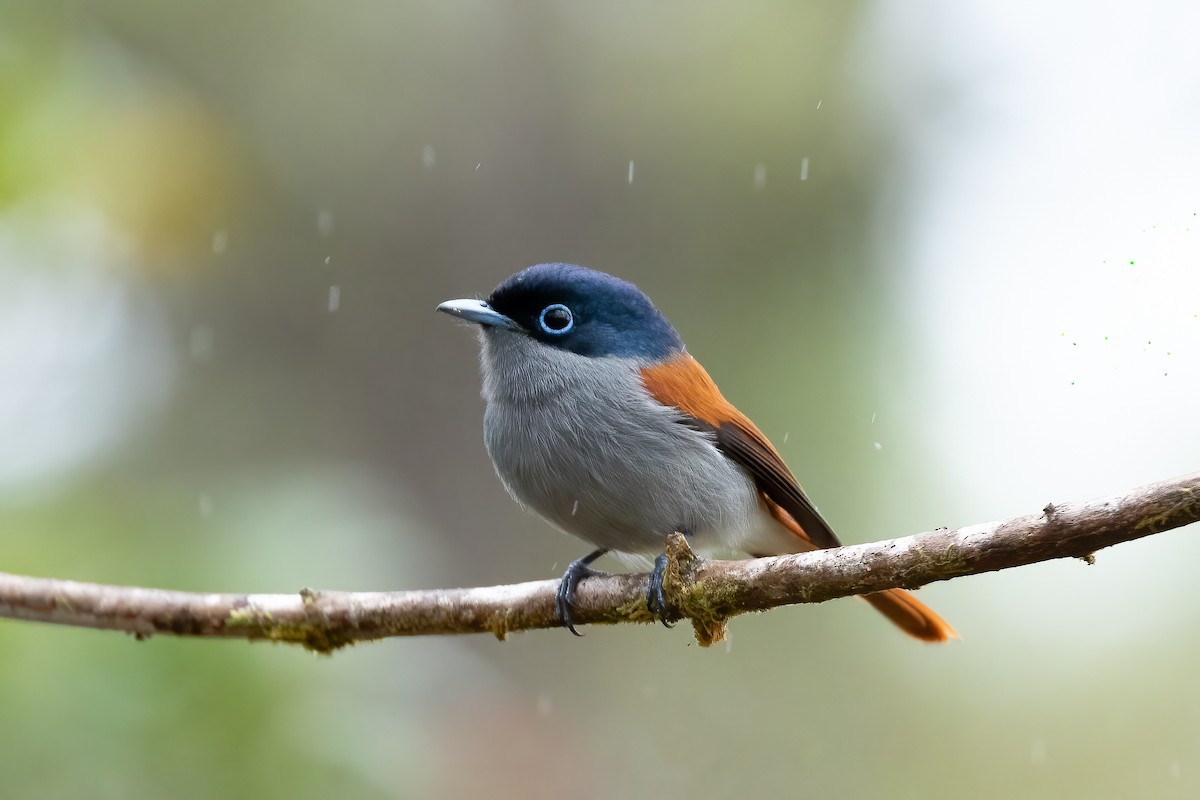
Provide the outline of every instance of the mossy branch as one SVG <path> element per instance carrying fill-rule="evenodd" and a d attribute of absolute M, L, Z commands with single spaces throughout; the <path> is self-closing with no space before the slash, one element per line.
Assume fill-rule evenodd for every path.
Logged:
<path fill-rule="evenodd" d="M 937 581 L 1067 557 L 1091 561 L 1095 550 L 1200 521 L 1200 472 L 1119 494 L 1078 504 L 1049 504 L 1038 514 L 951 530 L 943 529 L 897 539 L 793 555 L 738 561 L 706 561 L 694 557 L 682 535 L 673 535 L 666 545 L 670 563 L 664 588 L 676 616 L 693 622 L 699 643 L 708 645 L 723 638 L 730 617 L 789 604 L 818 602 L 899 587 L 913 589 Z M 386 592 L 329 592 L 306 589 L 294 594 L 203 594 L 0 574 L 0 617 L 127 632 L 141 638 L 162 634 L 292 642 L 324 654 L 351 643 L 397 636 L 490 632 L 502 640 L 509 632 L 562 626 L 555 611 L 556 580 L 481 588 Z M 574 616 L 576 625 L 654 621 L 646 606 L 647 574 L 595 577 L 580 583 Z"/>

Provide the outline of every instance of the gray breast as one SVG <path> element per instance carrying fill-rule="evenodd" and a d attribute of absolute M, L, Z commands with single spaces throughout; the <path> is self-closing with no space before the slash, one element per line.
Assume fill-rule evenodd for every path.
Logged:
<path fill-rule="evenodd" d="M 489 327 L 482 332 L 483 395 L 487 403 L 484 422 L 485 444 L 499 476 L 514 498 L 556 526 L 599 547 L 630 553 L 653 554 L 661 551 L 668 532 L 689 532 L 703 550 L 743 540 L 759 520 L 757 495 L 749 476 L 717 450 L 711 436 L 682 423 L 680 413 L 652 401 L 641 382 L 638 361 L 626 358 L 588 358 L 545 345 L 519 333 Z"/>

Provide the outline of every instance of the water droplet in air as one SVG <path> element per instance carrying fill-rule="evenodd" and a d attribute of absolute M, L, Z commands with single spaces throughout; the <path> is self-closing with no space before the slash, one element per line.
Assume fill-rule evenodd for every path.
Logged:
<path fill-rule="evenodd" d="M 334 229 L 334 218 L 332 210 L 328 209 L 320 209 L 317 214 L 317 226 L 319 234 L 324 237 L 332 234 Z"/>

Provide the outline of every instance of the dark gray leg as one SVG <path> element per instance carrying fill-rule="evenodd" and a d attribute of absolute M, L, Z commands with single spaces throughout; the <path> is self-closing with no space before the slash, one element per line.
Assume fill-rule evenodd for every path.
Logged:
<path fill-rule="evenodd" d="M 583 636 L 574 628 L 571 612 L 577 586 L 581 580 L 588 577 L 602 574 L 590 568 L 590 564 L 607 553 L 608 548 L 600 548 L 583 557 L 571 562 L 561 579 L 556 596 L 556 603 L 558 612 L 563 625 L 572 633 L 577 636 Z"/>
<path fill-rule="evenodd" d="M 669 562 L 665 552 L 656 558 L 653 570 L 650 575 L 650 584 L 647 599 L 647 609 L 660 620 L 663 625 L 669 628 L 673 627 L 673 623 L 667 620 L 668 607 L 663 585 L 664 575 Z"/>

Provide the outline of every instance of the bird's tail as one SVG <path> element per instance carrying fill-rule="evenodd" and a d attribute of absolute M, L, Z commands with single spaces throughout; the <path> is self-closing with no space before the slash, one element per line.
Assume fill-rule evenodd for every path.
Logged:
<path fill-rule="evenodd" d="M 902 589 L 893 589 L 865 595 L 862 597 L 903 631 L 917 639 L 929 642 L 942 642 L 959 638 L 958 633 L 944 620 L 928 607 L 919 601 L 910 593 Z"/>
<path fill-rule="evenodd" d="M 892 589 L 861 596 L 904 632 L 922 641 L 937 643 L 960 638 L 957 632 L 935 612 L 919 601 L 909 592 L 902 589 Z M 779 535 L 770 541 L 750 550 L 752 555 L 766 555 L 788 553 L 797 553 L 820 549 L 790 513 L 771 500 L 766 499 L 767 509 L 776 520 L 782 524 L 782 528 L 776 529 Z M 824 540 L 833 542 L 836 547 L 840 541 L 820 516 L 814 510 L 813 523 L 822 527 Z"/>

